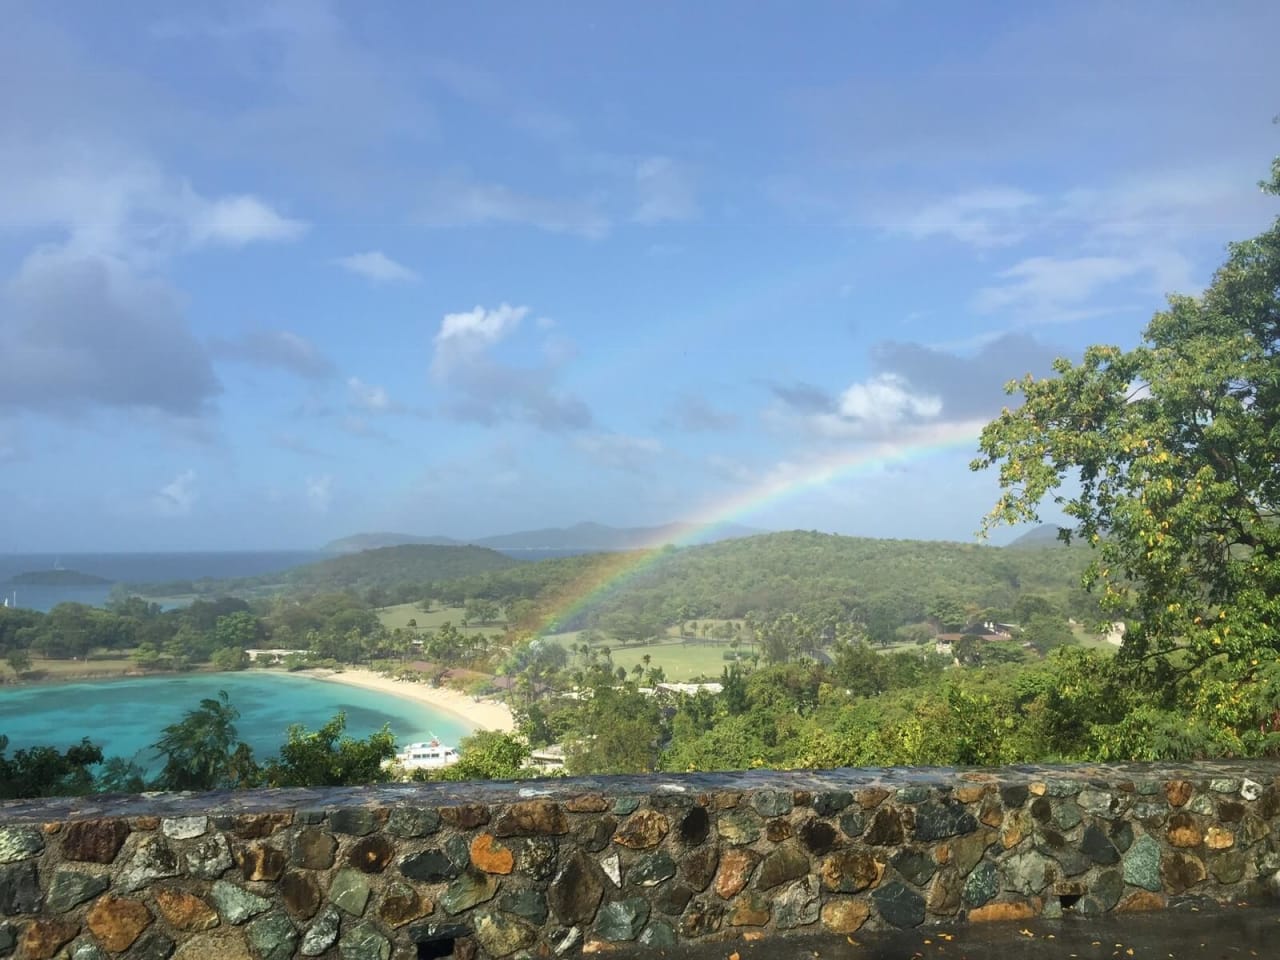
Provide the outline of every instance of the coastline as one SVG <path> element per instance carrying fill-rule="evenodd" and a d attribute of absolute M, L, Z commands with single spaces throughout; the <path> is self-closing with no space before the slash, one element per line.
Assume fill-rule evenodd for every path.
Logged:
<path fill-rule="evenodd" d="M 431 687 L 425 684 L 394 680 L 364 668 L 347 668 L 341 671 L 323 670 L 318 669 L 297 671 L 296 675 L 319 681 L 342 684 L 382 693 L 452 714 L 474 730 L 487 730 L 508 733 L 516 731 L 513 715 L 506 705 L 492 700 L 478 700 L 457 691 L 441 687 Z"/>

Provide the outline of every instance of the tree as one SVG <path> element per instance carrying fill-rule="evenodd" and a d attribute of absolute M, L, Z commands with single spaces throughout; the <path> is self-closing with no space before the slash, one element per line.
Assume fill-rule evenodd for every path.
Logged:
<path fill-rule="evenodd" d="M 240 713 L 231 705 L 227 691 L 220 691 L 217 699 L 207 698 L 202 700 L 199 708 L 190 711 L 177 723 L 166 726 L 160 739 L 152 747 L 164 757 L 165 763 L 156 785 L 161 790 L 208 790 L 252 786 L 258 779 L 258 770 L 249 747 L 238 740 L 235 723 Z"/>
<path fill-rule="evenodd" d="M 1024 400 L 984 428 L 974 469 L 998 466 L 1002 494 L 982 528 L 1039 519 L 1040 504 L 1053 501 L 1075 526 L 1063 535 L 1081 537 L 1096 549 L 1085 582 L 1101 592 L 1103 609 L 1130 622 L 1118 663 L 1131 679 L 1158 696 L 1158 707 L 1190 713 L 1191 724 L 1208 730 L 1204 752 L 1254 752 L 1274 745 L 1280 712 L 1280 544 L 1280 225 L 1280 218 L 1255 239 L 1229 245 L 1227 259 L 1201 297 L 1171 295 L 1168 308 L 1154 315 L 1137 347 L 1092 346 L 1080 364 L 1056 360 L 1054 376 L 1038 380 L 1028 376 L 1008 386 Z M 1263 190 L 1280 195 L 1279 158 Z"/>
<path fill-rule="evenodd" d="M 310 731 L 300 724 L 290 725 L 287 742 L 280 749 L 279 757 L 267 764 L 263 774 L 266 781 L 272 787 L 357 785 L 385 781 L 391 778 L 383 763 L 395 756 L 395 739 L 388 726 L 362 740 L 344 736 L 347 715 L 340 711 L 317 731 Z"/>
<path fill-rule="evenodd" d="M 481 730 L 462 739 L 459 745 L 460 758 L 457 762 L 435 773 L 434 779 L 454 781 L 469 780 L 514 779 L 527 775 L 524 766 L 530 755 L 530 747 L 519 737 L 508 733 Z"/>
<path fill-rule="evenodd" d="M 6 736 L 0 734 L 0 799 L 26 798 L 52 796 L 78 795 L 92 792 L 93 778 L 88 768 L 102 761 L 103 757 L 101 749 L 86 739 L 62 752 L 53 747 L 41 746 L 17 750 L 11 759 L 5 756 L 9 740 Z"/>
<path fill-rule="evenodd" d="M 28 651 L 20 648 L 16 648 L 9 651 L 6 655 L 6 661 L 15 674 L 21 674 L 30 669 L 32 661 Z"/>

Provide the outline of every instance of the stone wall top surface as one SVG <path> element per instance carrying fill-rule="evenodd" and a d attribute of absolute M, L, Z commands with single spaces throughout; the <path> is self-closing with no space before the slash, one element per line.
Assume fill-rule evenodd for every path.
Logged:
<path fill-rule="evenodd" d="M 912 785 L 944 790 L 965 783 L 1027 784 L 1057 780 L 1140 789 L 1167 780 L 1211 781 L 1248 779 L 1262 784 L 1280 780 L 1280 760 L 1214 760 L 1180 764 L 1127 764 L 1029 765 L 988 768 L 852 768 L 794 771 L 755 770 L 742 772 L 549 778 L 515 781 L 484 781 L 178 793 L 50 798 L 0 802 L 0 823 L 36 823 L 112 817 L 207 815 L 296 810 L 324 812 L 350 808 L 433 807 L 469 803 L 498 803 L 542 797 L 559 800 L 597 791 L 611 797 L 783 790 L 819 792 L 883 787 L 894 791 Z"/>

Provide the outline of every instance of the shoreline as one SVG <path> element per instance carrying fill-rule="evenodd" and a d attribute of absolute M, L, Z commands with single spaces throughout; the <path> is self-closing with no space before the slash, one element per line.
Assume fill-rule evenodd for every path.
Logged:
<path fill-rule="evenodd" d="M 397 681 L 367 669 L 353 667 L 338 671 L 318 669 L 296 671 L 295 675 L 322 682 L 336 683 L 382 693 L 451 714 L 473 729 L 510 733 L 515 731 L 514 717 L 506 705 L 493 700 L 478 700 L 455 690 L 407 681 Z"/>

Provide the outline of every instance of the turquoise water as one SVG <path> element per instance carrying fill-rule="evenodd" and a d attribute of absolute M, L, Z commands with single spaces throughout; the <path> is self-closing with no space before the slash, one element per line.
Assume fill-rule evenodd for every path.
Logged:
<path fill-rule="evenodd" d="M 104 755 L 131 758 L 150 770 L 158 767 L 148 746 L 158 739 L 164 726 L 179 721 L 204 698 L 215 697 L 224 689 L 241 715 L 237 725 L 240 738 L 251 745 L 260 761 L 276 753 L 285 739 L 288 726 L 298 722 L 314 730 L 341 710 L 347 713 L 347 734 L 363 738 L 389 722 L 399 744 L 426 739 L 433 733 L 452 746 L 472 728 L 451 714 L 382 693 L 286 674 L 248 672 L 143 678 L 29 687 L 0 690 L 0 733 L 10 738 L 9 750 L 37 745 L 69 746 L 85 735 L 102 747 Z"/>

